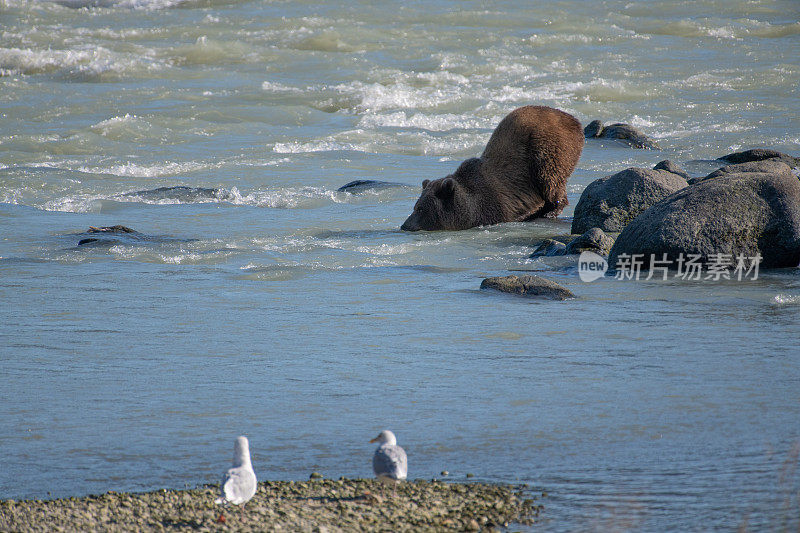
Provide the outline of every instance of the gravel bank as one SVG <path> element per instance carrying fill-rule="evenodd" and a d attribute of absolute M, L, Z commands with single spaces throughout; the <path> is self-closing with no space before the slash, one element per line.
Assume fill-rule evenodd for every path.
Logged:
<path fill-rule="evenodd" d="M 103 495 L 45 501 L 35 500 L 17 502 L 10 500 L 0 502 L 0 531 L 168 531 L 182 530 L 205 531 L 301 531 L 316 532 L 357 531 L 488 531 L 511 523 L 532 525 L 541 508 L 533 499 L 526 499 L 519 487 L 473 483 L 466 484 L 418 481 L 399 484 L 395 495 L 390 487 L 383 488 L 375 480 L 343 479 L 338 481 L 328 480 L 313 480 L 306 482 L 260 482 L 256 496 L 247 504 L 243 520 L 237 507 L 223 509 L 213 503 L 218 494 L 216 486 L 187 490 L 161 490 L 142 494 L 108 493 Z"/>

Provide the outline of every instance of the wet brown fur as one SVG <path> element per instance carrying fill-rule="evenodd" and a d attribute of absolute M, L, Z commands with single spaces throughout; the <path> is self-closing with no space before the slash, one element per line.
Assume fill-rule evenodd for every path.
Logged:
<path fill-rule="evenodd" d="M 402 226 L 403 230 L 454 230 L 513 221 L 520 221 L 547 216 L 558 216 L 567 204 L 566 184 L 580 157 L 584 142 L 583 132 L 579 121 L 565 112 L 544 106 L 525 106 L 515 110 L 503 119 L 493 133 L 481 157 L 467 160 L 452 175 L 432 181 L 424 180 L 422 193 L 411 214 Z"/>

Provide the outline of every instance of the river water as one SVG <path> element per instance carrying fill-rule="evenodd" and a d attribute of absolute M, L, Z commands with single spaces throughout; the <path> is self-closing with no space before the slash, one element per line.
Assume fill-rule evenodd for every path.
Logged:
<path fill-rule="evenodd" d="M 527 259 L 537 239 L 569 232 L 571 207 L 558 219 L 449 232 L 401 233 L 423 179 L 446 176 L 464 159 L 479 154 L 499 120 L 518 105 L 535 104 L 564 108 L 585 123 L 595 118 L 632 123 L 659 142 L 660 150 L 635 150 L 613 142 L 589 140 L 568 188 L 573 207 L 589 182 L 630 166 L 650 167 L 667 158 L 700 176 L 720 166 L 715 157 L 751 147 L 769 147 L 800 156 L 800 3 L 786 0 L 628 1 L 333 3 L 215 0 L 0 0 L 0 451 L 0 498 L 42 498 L 215 483 L 229 461 L 234 437 L 247 434 L 259 479 L 304 479 L 314 470 L 330 477 L 371 475 L 369 438 L 391 428 L 408 452 L 410 478 L 431 478 L 448 469 L 451 479 L 527 483 L 546 507 L 537 531 L 796 530 L 800 521 L 800 349 L 800 275 L 796 269 L 760 273 L 757 280 L 710 282 L 601 280 L 583 284 L 569 261 Z M 579 295 L 566 303 L 532 301 L 478 291 L 481 279 L 513 270 L 541 270 Z M 403 184 L 351 195 L 336 188 L 358 178 Z M 139 234 L 91 236 L 89 226 L 133 227 Z"/>

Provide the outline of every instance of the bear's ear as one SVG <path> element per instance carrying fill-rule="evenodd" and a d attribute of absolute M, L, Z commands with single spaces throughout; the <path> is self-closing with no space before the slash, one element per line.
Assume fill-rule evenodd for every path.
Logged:
<path fill-rule="evenodd" d="M 451 178 L 445 178 L 436 192 L 436 194 L 438 197 L 444 200 L 454 197 L 455 187 L 455 181 Z"/>
<path fill-rule="evenodd" d="M 430 183 L 430 180 L 426 179 L 422 181 L 422 188 L 423 190 L 427 188 Z"/>

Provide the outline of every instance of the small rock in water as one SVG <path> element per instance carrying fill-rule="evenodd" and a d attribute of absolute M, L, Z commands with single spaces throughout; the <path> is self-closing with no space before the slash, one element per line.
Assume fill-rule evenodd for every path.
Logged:
<path fill-rule="evenodd" d="M 603 128 L 603 122 L 597 119 L 590 122 L 584 129 L 584 136 L 587 138 L 596 138 L 601 136 Z"/>
<path fill-rule="evenodd" d="M 543 299 L 564 300 L 576 297 L 571 291 L 555 282 L 538 276 L 529 275 L 523 276 L 510 275 L 510 276 L 486 278 L 482 281 L 480 289 L 493 289 L 503 292 L 522 295 L 532 297 L 538 297 Z"/>
<path fill-rule="evenodd" d="M 96 227 L 90 226 L 86 233 L 111 233 L 115 234 L 122 233 L 139 233 L 134 230 L 128 227 L 121 225 L 113 225 L 115 226 Z"/>
<path fill-rule="evenodd" d="M 449 475 L 449 472 L 446 470 L 444 470 L 440 472 L 440 475 L 445 477 Z"/>
<path fill-rule="evenodd" d="M 614 243 L 614 239 L 606 234 L 602 229 L 594 227 L 573 240 L 566 246 L 565 253 L 568 255 L 575 254 L 579 254 L 585 251 L 590 251 L 607 257 Z"/>
<path fill-rule="evenodd" d="M 323 477 L 323 475 L 321 473 L 317 472 L 312 472 L 309 479 L 322 479 Z"/>
<path fill-rule="evenodd" d="M 566 246 L 564 243 L 551 239 L 547 239 L 539 243 L 529 257 L 531 258 L 544 257 L 551 257 L 565 255 L 566 251 Z"/>
<path fill-rule="evenodd" d="M 352 194 L 356 194 L 367 190 L 399 187 L 403 187 L 404 185 L 400 183 L 387 182 L 375 180 L 354 180 L 344 185 L 337 189 L 338 192 L 348 192 Z"/>
<path fill-rule="evenodd" d="M 474 476 L 474 474 L 472 473 L 467 473 L 466 476 L 468 478 L 473 478 Z"/>

